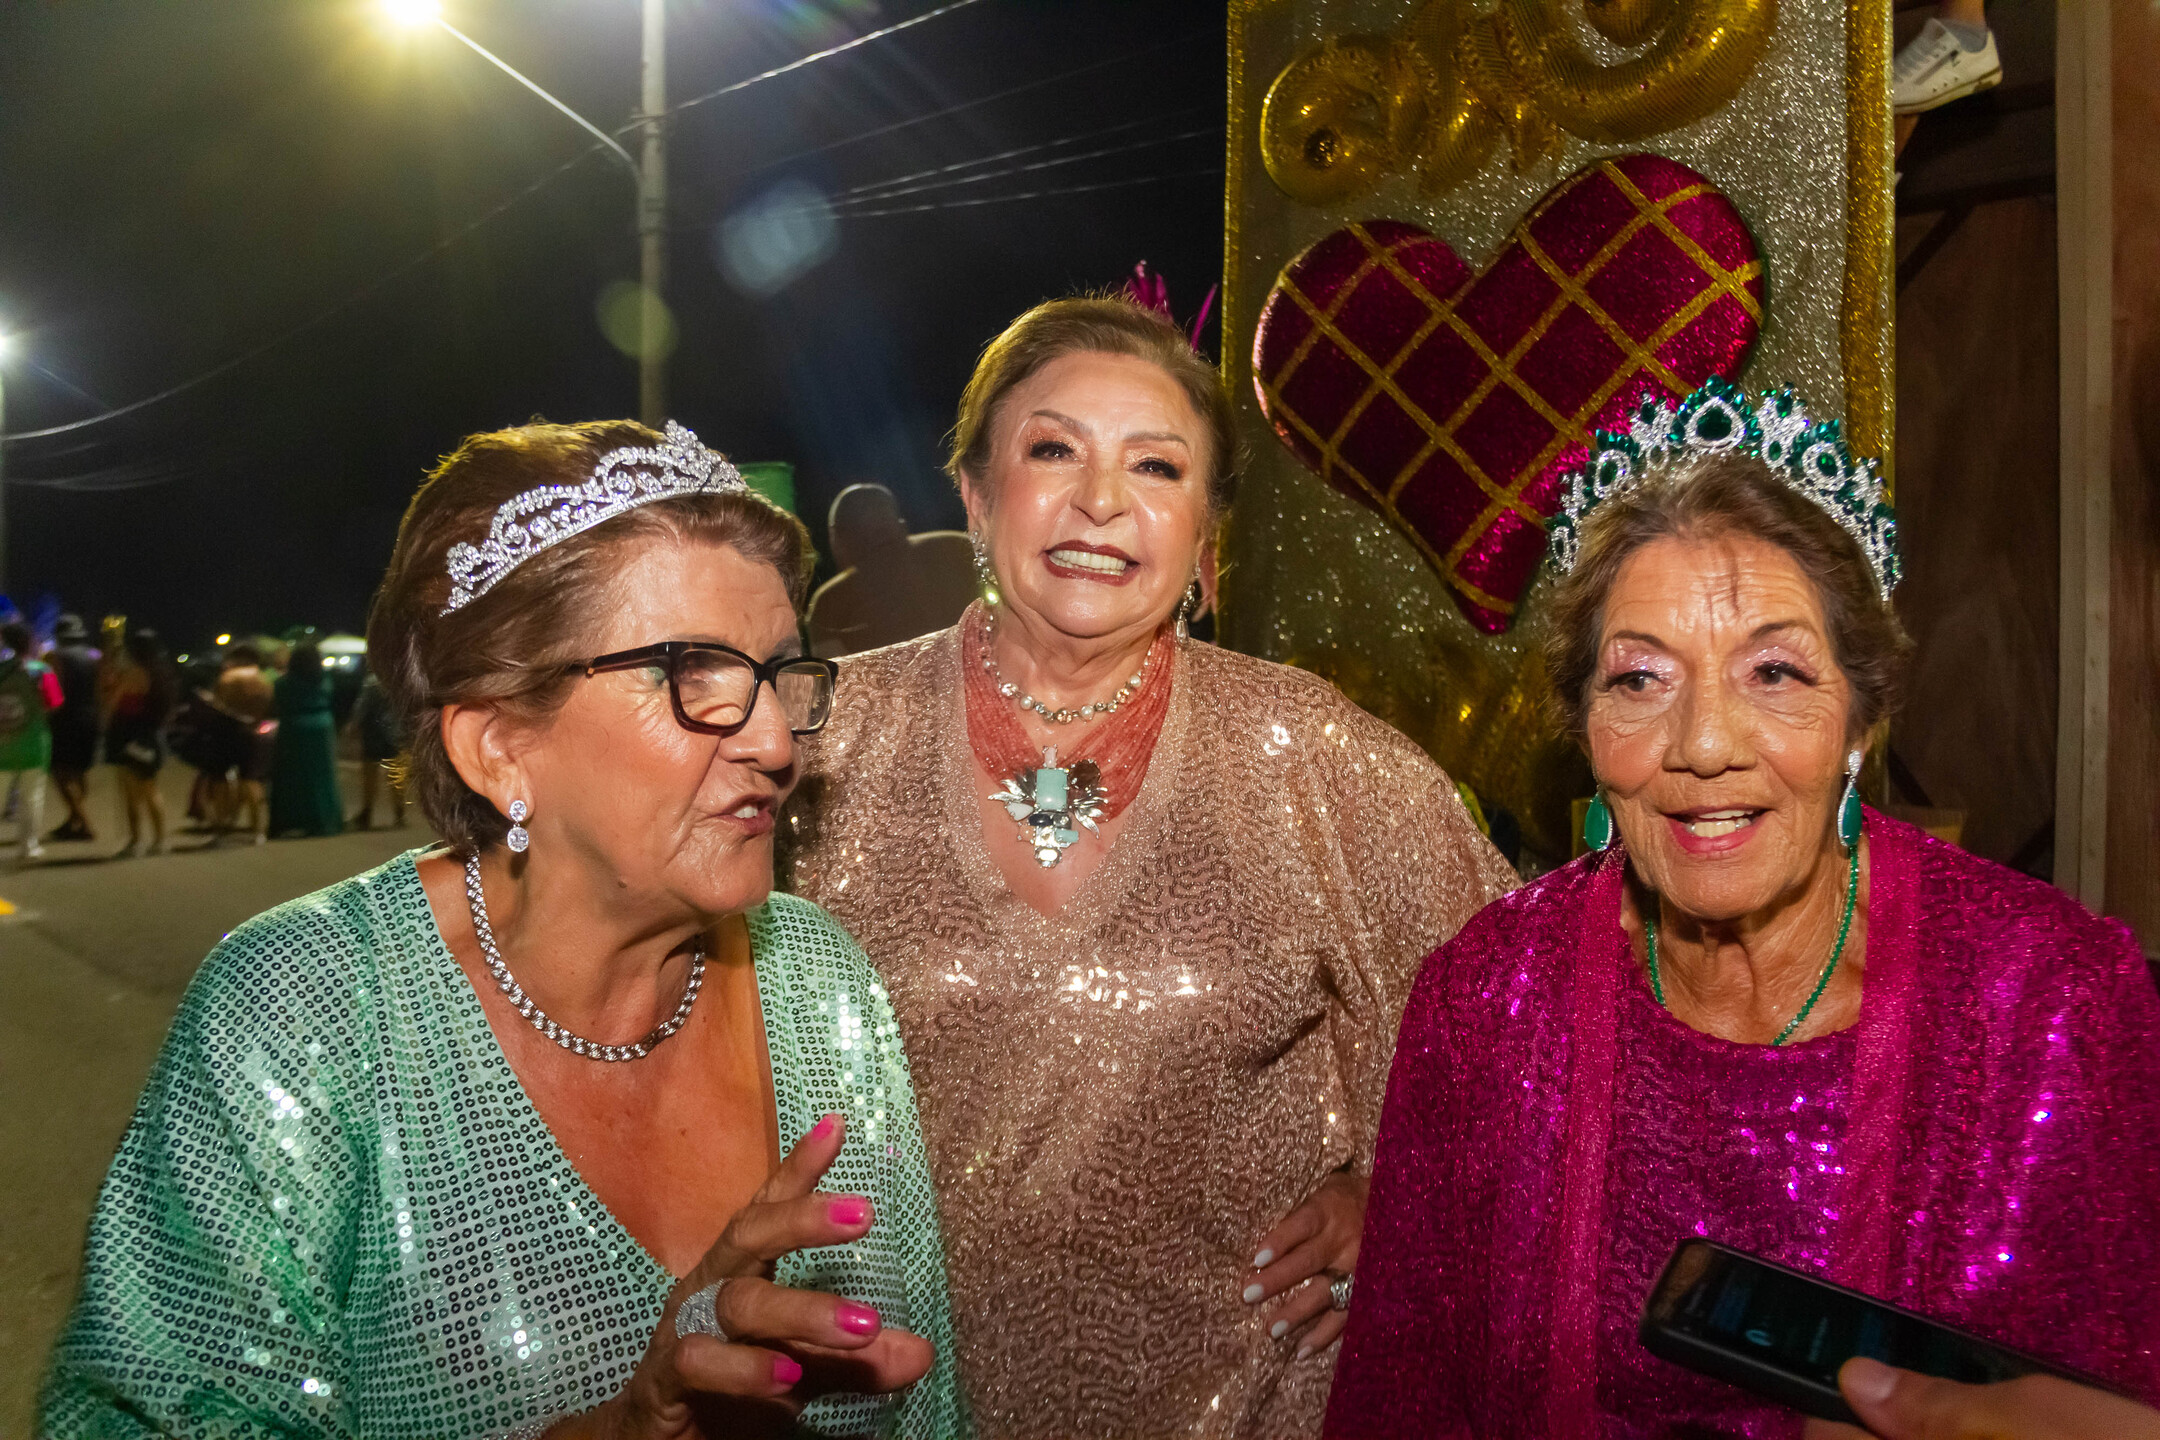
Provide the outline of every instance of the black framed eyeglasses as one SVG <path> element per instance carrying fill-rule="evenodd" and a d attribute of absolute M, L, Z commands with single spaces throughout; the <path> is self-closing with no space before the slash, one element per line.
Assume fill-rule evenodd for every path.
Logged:
<path fill-rule="evenodd" d="M 829 719 L 838 667 L 831 661 L 808 656 L 784 656 L 761 662 L 731 647 L 709 642 L 668 641 L 600 656 L 586 662 L 570 662 L 563 669 L 590 677 L 605 671 L 651 666 L 665 669 L 677 721 L 692 732 L 731 735 L 749 721 L 762 688 L 770 684 L 795 736 L 817 733 Z"/>

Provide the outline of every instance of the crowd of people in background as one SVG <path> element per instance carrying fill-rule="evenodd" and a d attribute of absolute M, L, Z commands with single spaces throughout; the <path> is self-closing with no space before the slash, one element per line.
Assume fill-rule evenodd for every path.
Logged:
<path fill-rule="evenodd" d="M 404 795 L 392 768 L 403 743 L 372 679 L 340 696 L 317 643 L 236 642 L 192 663 L 174 657 L 157 630 L 108 618 L 98 642 L 80 617 L 63 613 L 43 638 L 19 618 L 0 625 L 0 811 L 12 824 L 18 863 L 39 861 L 47 843 L 99 841 L 89 802 L 92 772 L 101 761 L 114 775 L 128 836 L 113 858 L 167 853 L 172 835 L 160 778 L 169 758 L 195 769 L 184 818 L 193 834 L 207 835 L 206 847 L 371 828 L 379 797 L 387 790 L 392 824 L 405 824 Z M 346 710 L 362 768 L 360 809 L 347 819 L 338 776 L 339 717 Z M 48 783 L 67 811 L 50 832 L 45 827 Z"/>

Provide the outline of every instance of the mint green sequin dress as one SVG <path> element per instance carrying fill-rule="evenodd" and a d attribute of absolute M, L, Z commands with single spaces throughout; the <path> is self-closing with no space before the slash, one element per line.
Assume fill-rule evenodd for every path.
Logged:
<path fill-rule="evenodd" d="M 441 942 L 411 854 L 246 922 L 210 954 L 187 994 L 107 1179 L 91 1226 L 81 1295 L 46 1376 L 40 1434 L 53 1440 L 147 1435 L 472 1440 L 593 1406 L 616 1394 L 643 1354 L 673 1280 L 587 1189 L 511 1071 L 464 973 Z M 779 894 L 748 916 L 784 1150 L 829 1111 L 847 1116 L 847 1142 L 823 1187 L 872 1197 L 878 1223 L 861 1242 L 786 1256 L 780 1282 L 854 1297 L 937 1346 L 937 1365 L 902 1397 L 826 1396 L 805 1411 L 804 1427 L 826 1433 L 941 1438 L 964 1432 L 935 1209 L 906 1061 L 883 987 L 855 942 L 815 905 Z"/>

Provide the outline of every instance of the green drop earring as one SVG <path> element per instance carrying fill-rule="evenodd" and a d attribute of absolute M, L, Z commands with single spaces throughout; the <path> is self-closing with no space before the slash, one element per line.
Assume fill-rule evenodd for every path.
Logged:
<path fill-rule="evenodd" d="M 1600 789 L 1594 793 L 1585 810 L 1582 837 L 1585 847 L 1592 851 L 1600 851 L 1611 846 L 1614 834 L 1613 818 Z"/>
<path fill-rule="evenodd" d="M 1842 848 L 1849 854 L 1855 850 L 1862 837 L 1864 819 L 1861 801 L 1857 789 L 1857 778 L 1863 762 L 1863 752 L 1856 749 L 1849 753 L 1846 770 L 1846 781 L 1839 809 L 1838 832 Z"/>

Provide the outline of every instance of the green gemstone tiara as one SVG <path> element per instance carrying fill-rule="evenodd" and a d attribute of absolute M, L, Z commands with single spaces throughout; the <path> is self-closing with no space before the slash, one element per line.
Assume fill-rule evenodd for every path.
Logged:
<path fill-rule="evenodd" d="M 1855 460 L 1845 445 L 1839 420 L 1814 421 L 1791 388 L 1766 391 L 1752 402 L 1745 390 L 1714 377 L 1676 405 L 1656 394 L 1646 395 L 1628 414 L 1628 433 L 1595 432 L 1586 464 L 1563 477 L 1562 511 L 1549 524 L 1550 555 L 1562 574 L 1572 571 L 1580 554 L 1580 527 L 1584 517 L 1602 501 L 1637 484 L 1651 467 L 1670 464 L 1687 456 L 1731 452 L 1760 457 L 1780 479 L 1823 509 L 1861 547 L 1885 602 L 1901 577 L 1895 520 L 1875 459 Z"/>

